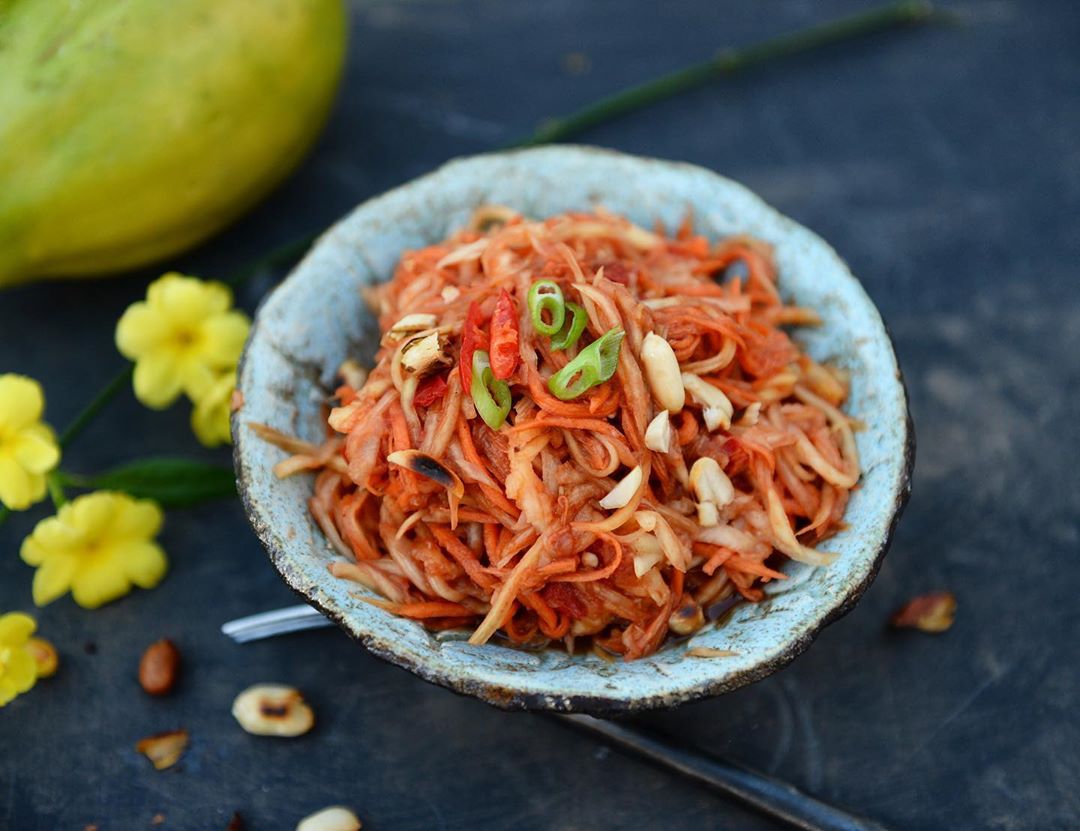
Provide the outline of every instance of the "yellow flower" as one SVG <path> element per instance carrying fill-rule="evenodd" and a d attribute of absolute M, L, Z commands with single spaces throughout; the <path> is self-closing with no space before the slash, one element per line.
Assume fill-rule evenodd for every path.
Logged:
<path fill-rule="evenodd" d="M 237 374 L 233 371 L 220 376 L 200 399 L 193 410 L 191 418 L 191 426 L 199 441 L 206 447 L 215 447 L 221 444 L 231 443 L 231 434 L 230 423 L 232 394 L 236 386 Z"/>
<path fill-rule="evenodd" d="M 163 513 L 155 502 L 135 499 L 125 494 L 103 491 L 81 496 L 61 507 L 56 515 L 39 522 L 32 533 L 22 544 L 21 557 L 29 565 L 37 567 L 33 582 L 33 600 L 39 606 L 44 606 L 70 590 L 76 602 L 86 608 L 96 608 L 129 593 L 133 584 L 146 589 L 155 587 L 166 573 L 167 561 L 162 549 L 154 540 L 163 522 Z"/>
<path fill-rule="evenodd" d="M 221 373 L 235 368 L 249 329 L 249 320 L 242 312 L 231 310 L 232 296 L 228 287 L 220 283 L 203 281 L 176 273 L 167 273 L 149 286 L 146 301 L 132 304 L 118 322 L 115 335 L 117 347 L 124 356 L 135 362 L 134 389 L 137 398 L 151 408 L 160 409 L 172 403 L 182 391 L 197 403 Z"/>
<path fill-rule="evenodd" d="M 27 647 L 29 638 L 36 628 L 36 623 L 30 616 L 20 613 L 10 613 L 0 616 L 0 707 L 4 706 L 17 696 L 33 687 L 37 679 L 37 670 L 35 661 Z"/>
<path fill-rule="evenodd" d="M 52 430 L 41 421 L 44 407 L 44 397 L 40 385 L 30 378 L 13 374 L 0 375 L 0 503 L 12 510 L 21 510 L 44 498 L 46 491 L 46 474 L 59 463 L 60 453 Z"/>

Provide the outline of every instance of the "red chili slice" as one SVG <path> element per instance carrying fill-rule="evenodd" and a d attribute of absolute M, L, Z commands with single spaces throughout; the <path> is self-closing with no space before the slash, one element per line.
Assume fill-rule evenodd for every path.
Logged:
<path fill-rule="evenodd" d="M 630 272 L 622 263 L 615 261 L 603 265 L 604 271 L 604 276 L 614 282 L 624 285 L 629 285 L 630 281 Z"/>
<path fill-rule="evenodd" d="M 496 303 L 491 324 L 491 338 L 490 361 L 493 374 L 497 379 L 506 380 L 514 373 L 520 360 L 518 319 L 516 307 L 513 300 L 507 291 L 503 288 Z"/>
<path fill-rule="evenodd" d="M 420 406 L 429 407 L 442 398 L 446 394 L 448 387 L 447 383 L 444 377 L 440 375 L 433 375 L 423 380 L 419 385 L 413 399 L 415 405 Z"/>
<path fill-rule="evenodd" d="M 459 369 L 465 393 L 468 394 L 471 389 L 473 353 L 478 349 L 484 349 L 486 341 L 481 329 L 482 315 L 478 304 L 474 301 L 470 305 L 463 326 L 459 364 Z"/>

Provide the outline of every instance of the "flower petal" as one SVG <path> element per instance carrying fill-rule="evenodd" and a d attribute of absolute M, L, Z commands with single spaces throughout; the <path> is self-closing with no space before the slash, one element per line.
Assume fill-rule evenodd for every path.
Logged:
<path fill-rule="evenodd" d="M 231 443 L 231 436 L 229 412 L 217 406 L 204 406 L 205 401 L 193 410 L 191 417 L 191 427 L 199 442 L 207 448 L 213 448 L 224 444 Z"/>
<path fill-rule="evenodd" d="M 94 609 L 125 595 L 131 590 L 131 584 L 126 575 L 108 559 L 101 562 L 83 566 L 76 571 L 72 583 L 72 595 L 77 604 L 88 609 Z"/>
<path fill-rule="evenodd" d="M 121 567 L 127 578 L 142 589 L 151 589 L 159 584 L 167 572 L 168 562 L 165 553 L 159 545 L 149 542 L 142 542 L 125 545 L 114 554 L 114 562 Z"/>
<path fill-rule="evenodd" d="M 188 326 L 195 326 L 207 318 L 226 311 L 232 303 L 231 291 L 223 284 L 215 282 L 208 282 L 173 272 L 163 276 L 149 287 L 148 296 L 149 303 L 176 324 Z"/>
<path fill-rule="evenodd" d="M 45 480 L 43 476 L 27 472 L 10 454 L 0 455 L 0 502 L 12 510 L 24 510 L 45 496 Z"/>
<path fill-rule="evenodd" d="M 32 587 L 32 594 L 35 605 L 42 607 L 61 597 L 70 590 L 78 562 L 76 557 L 67 553 L 58 553 L 50 556 L 40 565 L 34 575 Z"/>
<path fill-rule="evenodd" d="M 236 372 L 229 372 L 218 379 L 204 397 L 198 402 L 191 415 L 191 426 L 198 439 L 204 446 L 213 447 L 226 443 L 231 443 L 230 404 L 231 398 L 236 382 Z"/>
<path fill-rule="evenodd" d="M 178 397 L 183 385 L 177 353 L 172 349 L 162 348 L 147 354 L 138 360 L 134 373 L 134 392 L 139 401 L 153 409 L 163 409 L 171 404 Z"/>
<path fill-rule="evenodd" d="M 61 510 L 60 515 L 47 518 L 38 522 L 30 536 L 24 539 L 20 553 L 21 558 L 28 564 L 34 566 L 40 565 L 48 557 L 57 552 L 67 552 L 84 542 L 83 536 L 79 530 L 73 527 L 65 520 L 71 516 L 70 510 L 64 511 L 72 503 L 68 503 Z"/>
<path fill-rule="evenodd" d="M 58 464 L 60 457 L 59 449 L 50 429 L 43 424 L 37 423 L 20 431 L 12 443 L 12 452 L 16 460 L 23 468 L 32 473 L 43 474 L 49 471 Z"/>
<path fill-rule="evenodd" d="M 13 374 L 0 375 L 0 425 L 12 430 L 17 430 L 32 424 L 40 419 L 44 408 L 44 397 L 40 384 L 29 377 Z"/>
<path fill-rule="evenodd" d="M 25 692 L 34 686 L 37 676 L 36 664 L 28 651 L 24 648 L 14 648 L 11 652 L 5 665 L 4 678 L 13 684 L 16 694 Z"/>
<path fill-rule="evenodd" d="M 218 376 L 209 364 L 203 361 L 200 354 L 190 353 L 182 365 L 181 374 L 184 391 L 193 402 L 197 403 L 211 390 Z"/>
<path fill-rule="evenodd" d="M 22 645 L 37 630 L 35 619 L 25 613 L 13 612 L 0 616 L 0 644 L 15 646 Z"/>
<path fill-rule="evenodd" d="M 61 521 L 69 525 L 80 533 L 82 543 L 96 543 L 108 538 L 118 513 L 122 511 L 126 503 L 130 498 L 125 495 L 108 491 L 98 491 L 78 497 L 63 506 L 58 516 Z"/>
<path fill-rule="evenodd" d="M 137 500 L 121 496 L 122 501 L 117 504 L 110 535 L 117 540 L 135 540 L 140 541 L 152 538 L 160 531 L 164 517 L 163 512 L 157 504 L 149 500 Z"/>
<path fill-rule="evenodd" d="M 238 361 L 250 329 L 250 322 L 246 315 L 238 311 L 231 311 L 216 316 L 205 321 L 202 327 L 203 338 L 202 345 L 203 360 L 219 369 L 233 369 Z"/>
<path fill-rule="evenodd" d="M 115 343 L 121 354 L 131 360 L 136 360 L 159 349 L 168 338 L 171 328 L 166 317 L 159 310 L 144 302 L 136 302 L 127 308 L 117 323 L 115 334 Z"/>
<path fill-rule="evenodd" d="M 3 676 L 0 676 L 0 709 L 16 697 L 17 693 L 14 684 Z"/>

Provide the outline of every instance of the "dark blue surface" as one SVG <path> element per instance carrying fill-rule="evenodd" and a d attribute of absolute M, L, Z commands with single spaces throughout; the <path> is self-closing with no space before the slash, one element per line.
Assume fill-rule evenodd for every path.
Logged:
<path fill-rule="evenodd" d="M 899 829 L 1075 829 L 1080 827 L 1080 604 L 1077 388 L 1080 372 L 1080 8 L 1072 1 L 951 3 L 962 24 L 902 33 L 796 60 L 698 91 L 591 132 L 581 139 L 631 152 L 696 162 L 738 179 L 833 243 L 860 277 L 892 327 L 909 386 L 919 442 L 914 495 L 882 573 L 857 609 L 786 670 L 741 692 L 646 719 L 655 728 L 777 775 Z M 268 564 L 235 503 L 170 512 L 162 538 L 173 567 L 163 586 L 90 613 L 64 599 L 39 613 L 41 630 L 62 649 L 62 672 L 0 712 L 0 829 L 145 829 L 160 811 L 167 829 L 217 829 L 238 809 L 255 831 L 286 828 L 326 803 L 350 803 L 373 831 L 445 829 L 768 829 L 774 824 L 536 715 L 502 713 L 430 686 L 369 656 L 338 632 L 325 631 L 237 648 L 217 633 L 222 621 L 294 601 Z M 709 54 L 864 7 L 853 2 L 521 2 L 374 0 L 357 5 L 348 75 L 328 131 L 304 166 L 258 210 L 213 243 L 170 264 L 207 277 L 223 275 L 299 232 L 327 225 L 355 203 L 454 157 L 520 138 L 539 120 Z M 121 364 L 111 341 L 115 319 L 145 289 L 148 274 L 114 281 L 29 287 L 0 294 L 0 371 L 24 372 L 44 381 L 50 421 L 63 425 Z M 153 414 L 125 396 L 66 454 L 67 469 L 90 472 L 145 453 L 197 453 L 184 406 Z M 228 713 L 235 692 L 257 681 L 282 681 L 302 687 L 318 712 L 317 730 L 296 741 L 259 740 L 241 732 Z M 915 593 L 952 588 L 960 602 L 957 625 L 942 637 L 889 633 L 883 626 L 891 609 Z M 149 700 L 134 681 L 138 656 L 148 642 L 165 634 L 177 640 L 188 662 L 183 684 L 168 700 Z M 31 609 L 30 578 L 16 551 L 41 510 L 0 527 L 0 610 Z M 157 774 L 131 747 L 145 734 L 176 727 L 192 730 L 192 746 L 177 768 Z M 271 282 L 271 274 L 243 289 L 240 299 L 250 310 Z M 573 75 L 563 67 L 566 53 L 587 54 L 590 71 Z"/>

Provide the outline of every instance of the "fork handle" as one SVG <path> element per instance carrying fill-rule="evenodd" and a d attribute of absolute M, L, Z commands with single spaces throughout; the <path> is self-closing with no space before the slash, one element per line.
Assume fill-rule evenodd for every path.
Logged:
<path fill-rule="evenodd" d="M 238 643 L 245 643 L 309 629 L 329 627 L 335 624 L 315 608 L 307 605 L 296 605 L 232 620 L 222 625 L 221 632 Z"/>
<path fill-rule="evenodd" d="M 888 831 L 885 827 L 874 821 L 850 813 L 821 801 L 784 782 L 736 764 L 713 757 L 654 735 L 638 727 L 576 714 L 557 716 L 563 721 L 577 728 L 601 737 L 619 749 L 635 754 L 732 797 L 772 817 L 804 831 Z"/>

